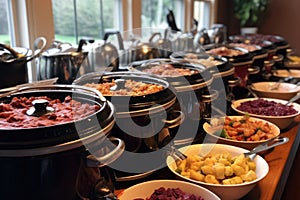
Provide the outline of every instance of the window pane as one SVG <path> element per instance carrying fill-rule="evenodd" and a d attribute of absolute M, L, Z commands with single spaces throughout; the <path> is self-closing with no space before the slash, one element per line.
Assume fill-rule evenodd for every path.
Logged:
<path fill-rule="evenodd" d="M 199 1 L 196 0 L 194 3 L 194 20 L 195 18 L 198 22 L 198 25 L 199 29 L 206 28 L 210 28 L 210 22 L 211 2 Z"/>
<path fill-rule="evenodd" d="M 7 0 L 0 0 L 0 41 L 1 43 L 10 44 L 9 26 L 8 25 L 9 21 L 8 20 L 7 3 Z"/>
<path fill-rule="evenodd" d="M 144 31 L 142 36 L 145 36 L 145 34 L 149 33 L 149 28 L 150 30 L 158 28 L 162 30 L 168 27 L 167 21 L 166 17 L 169 11 L 169 9 L 173 11 L 177 26 L 180 30 L 181 22 L 183 19 L 183 11 L 182 0 L 142 0 L 142 8 L 141 25 Z"/>
<path fill-rule="evenodd" d="M 55 31 L 55 39 L 60 41 L 69 42 L 73 44 L 78 42 L 80 38 L 85 37 L 91 37 L 97 39 L 102 39 L 106 29 L 119 29 L 114 25 L 118 23 L 114 21 L 119 19 L 115 14 L 119 13 L 115 11 L 117 1 L 107 0 L 63 0 L 65 1 L 57 0 L 52 0 L 53 8 L 54 21 Z"/>

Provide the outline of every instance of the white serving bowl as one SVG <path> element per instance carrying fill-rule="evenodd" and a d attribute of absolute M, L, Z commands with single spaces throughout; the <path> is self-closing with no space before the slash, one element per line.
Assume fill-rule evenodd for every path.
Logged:
<path fill-rule="evenodd" d="M 280 82 L 255 82 L 257 83 L 252 83 L 251 88 L 255 94 L 257 94 L 258 97 L 267 98 L 272 98 L 279 99 L 288 100 L 295 96 L 300 90 L 300 88 L 298 85 L 290 83 Z"/>
<path fill-rule="evenodd" d="M 252 141 L 244 141 L 246 140 L 241 141 L 235 140 L 229 138 L 225 138 L 214 134 L 216 130 L 219 130 L 223 128 L 223 125 L 217 126 L 219 127 L 212 126 L 208 123 L 207 122 L 203 124 L 203 128 L 206 133 L 207 133 L 207 137 L 204 141 L 215 142 L 222 144 L 226 144 L 235 146 L 247 149 L 247 150 L 251 150 L 257 146 L 273 138 L 278 136 L 280 134 L 280 130 L 279 127 L 272 123 L 268 121 L 254 117 L 249 117 L 249 119 L 248 120 L 256 122 L 261 122 L 264 124 L 268 124 L 270 128 L 270 131 L 273 135 L 273 137 L 266 140 Z M 240 120 L 244 118 L 243 116 L 227 116 L 231 119 L 236 120 Z"/>
<path fill-rule="evenodd" d="M 300 78 L 300 70 L 298 69 L 292 69 L 288 70 L 284 69 L 277 69 L 279 70 L 274 70 L 273 72 L 273 76 L 280 78 L 285 78 L 292 77 L 298 79 Z"/>
<path fill-rule="evenodd" d="M 259 181 L 260 181 L 268 174 L 269 168 L 268 164 L 261 156 L 257 155 L 254 160 L 256 164 L 256 173 L 257 179 L 253 180 L 254 181 L 247 182 L 240 184 L 229 185 L 217 184 L 212 184 L 194 180 L 183 176 L 176 172 L 177 167 L 175 161 L 172 157 L 168 156 L 167 159 L 167 163 L 168 167 L 178 178 L 195 183 L 204 187 L 215 193 L 217 195 L 223 200 L 233 200 L 240 199 L 252 190 Z M 248 152 L 248 150 L 242 148 L 229 145 L 221 144 L 213 144 L 207 143 L 205 144 L 196 144 L 183 147 L 178 150 L 182 152 L 188 156 L 203 154 L 212 155 L 220 153 L 228 152 L 233 156 L 239 155 L 245 152 Z"/>
<path fill-rule="evenodd" d="M 237 108 L 241 103 L 258 99 L 259 98 L 245 98 L 247 99 L 243 99 L 237 100 L 232 102 L 231 106 L 233 110 L 242 115 L 244 115 L 246 114 L 252 117 L 254 117 L 266 120 L 273 123 L 278 126 L 281 130 L 288 128 L 294 120 L 300 113 L 300 105 L 297 103 L 292 103 L 288 105 L 292 105 L 293 107 L 297 112 L 297 113 L 291 115 L 283 116 L 269 116 L 263 115 L 253 114 L 239 110 Z M 279 99 L 267 98 L 260 98 L 270 101 L 272 101 L 283 104 L 285 104 L 289 101 Z"/>
<path fill-rule="evenodd" d="M 156 188 L 157 189 L 161 187 L 168 188 L 178 188 L 182 190 L 183 192 L 196 195 L 196 196 L 200 196 L 205 200 L 221 200 L 218 196 L 209 190 L 201 186 L 186 181 L 174 180 L 151 180 L 153 181 L 149 181 L 137 184 L 125 190 L 121 193 L 118 195 L 118 199 L 121 200 L 131 200 L 140 198 L 143 199 L 149 198 Z"/>

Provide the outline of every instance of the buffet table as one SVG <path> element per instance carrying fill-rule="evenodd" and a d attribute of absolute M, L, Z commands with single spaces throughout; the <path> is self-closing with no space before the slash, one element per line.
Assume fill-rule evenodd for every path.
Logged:
<path fill-rule="evenodd" d="M 300 128 L 299 130 L 300 115 L 291 126 L 286 130 L 282 131 L 281 135 L 289 138 L 289 142 L 283 145 L 278 146 L 260 155 L 265 158 L 268 163 L 270 168 L 267 176 L 251 191 L 246 196 L 241 199 L 244 200 L 269 200 L 273 199 L 274 200 L 281 199 L 281 196 L 285 187 L 286 182 L 298 148 L 300 139 Z M 171 174 L 167 168 L 164 168 L 144 178 L 137 180 L 129 182 L 117 182 L 116 187 L 116 194 L 120 194 L 124 189 L 140 182 L 156 179 L 175 179 L 175 176 Z"/>

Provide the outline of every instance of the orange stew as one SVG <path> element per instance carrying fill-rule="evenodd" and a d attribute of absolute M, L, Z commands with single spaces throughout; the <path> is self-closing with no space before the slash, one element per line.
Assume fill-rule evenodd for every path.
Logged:
<path fill-rule="evenodd" d="M 91 83 L 85 84 L 85 86 L 97 89 L 99 91 L 105 96 L 141 96 L 158 92 L 163 90 L 164 88 L 163 86 L 151 83 L 147 83 L 139 81 L 130 80 L 126 80 L 125 82 L 125 86 L 124 88 L 120 88 L 116 90 L 115 90 L 110 89 L 115 86 L 116 86 L 115 80 L 112 80 L 112 82 L 107 82 L 101 83 L 95 84 L 97 83 Z"/>

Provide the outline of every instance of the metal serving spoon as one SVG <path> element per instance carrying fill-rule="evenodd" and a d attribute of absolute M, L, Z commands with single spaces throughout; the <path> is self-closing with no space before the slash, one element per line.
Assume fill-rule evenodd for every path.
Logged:
<path fill-rule="evenodd" d="M 296 95 L 289 100 L 288 101 L 285 105 L 287 105 L 299 99 L 300 97 L 300 93 L 299 91 Z"/>
<path fill-rule="evenodd" d="M 253 160 L 257 154 L 258 153 L 264 151 L 265 151 L 274 147 L 288 142 L 290 140 L 286 137 L 278 136 L 274 138 L 271 138 L 273 139 L 267 141 L 262 144 L 259 145 L 251 150 L 251 151 L 244 153 L 245 156 L 251 158 L 249 159 Z"/>

